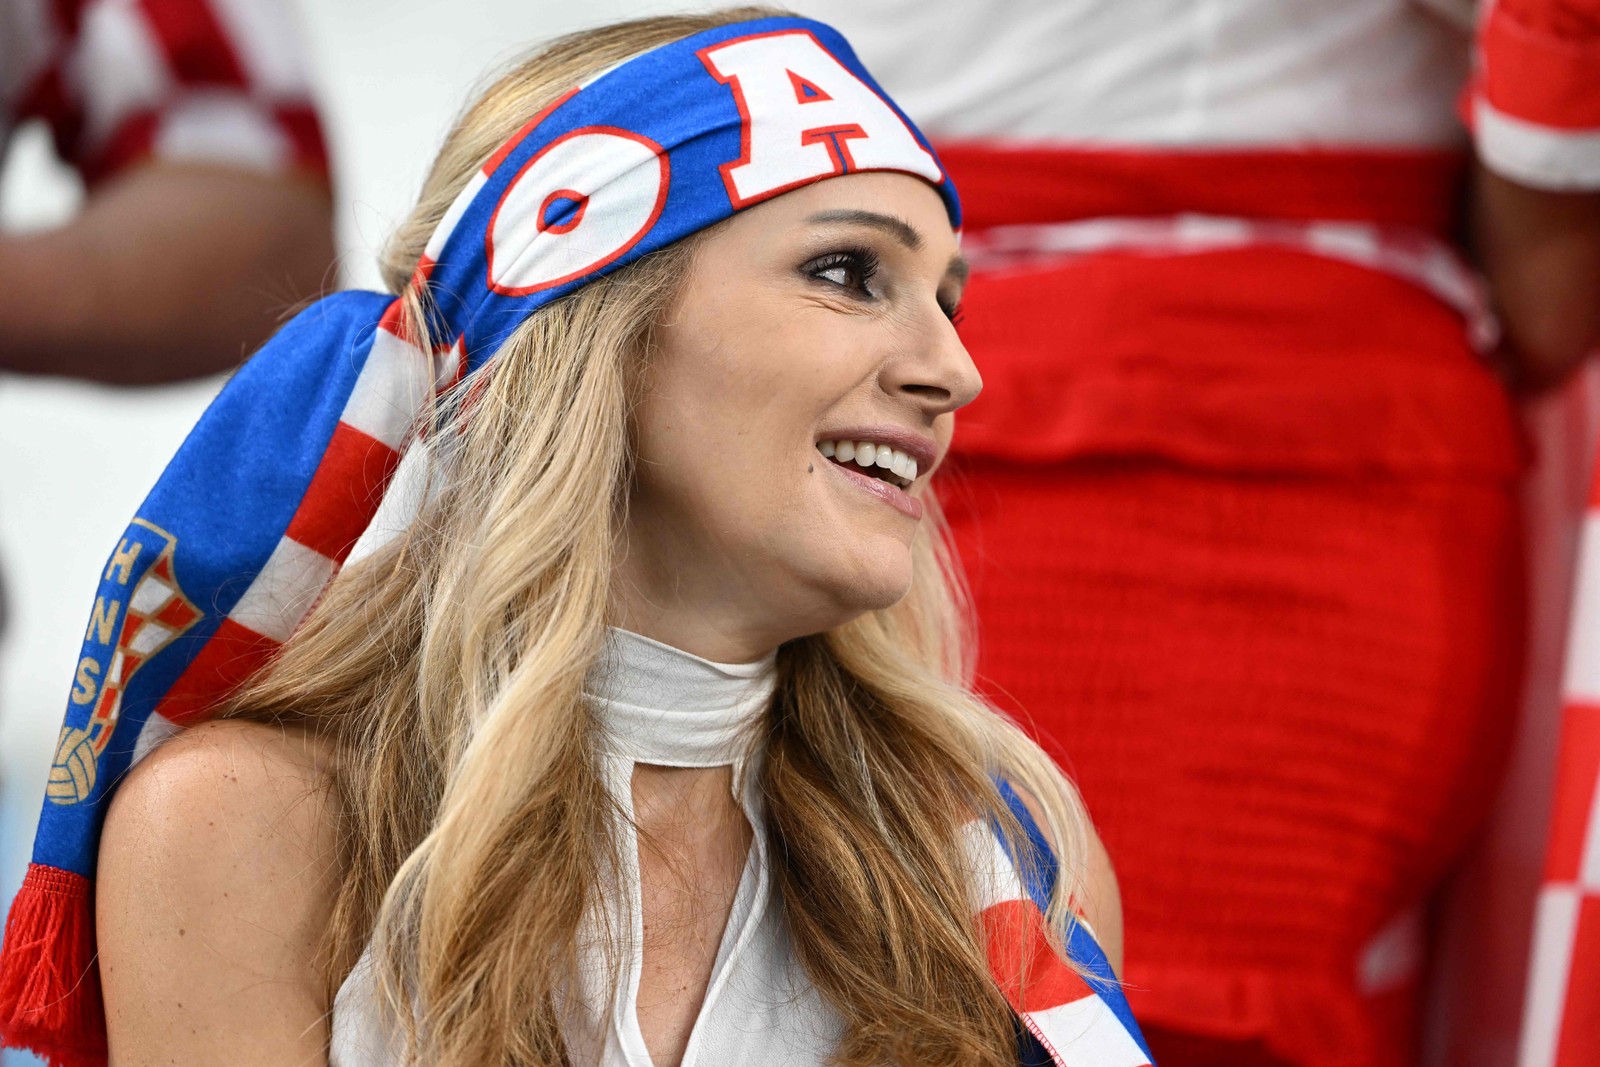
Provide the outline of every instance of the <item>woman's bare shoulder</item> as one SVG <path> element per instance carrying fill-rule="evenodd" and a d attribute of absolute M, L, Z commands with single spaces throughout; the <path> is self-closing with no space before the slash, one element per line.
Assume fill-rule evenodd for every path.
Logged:
<path fill-rule="evenodd" d="M 110 806 L 100 846 L 99 891 L 102 896 L 124 886 L 145 886 L 170 878 L 180 878 L 186 886 L 247 889 L 297 897 L 316 890 L 323 879 L 305 876 L 333 863 L 336 843 L 329 752 L 323 743 L 298 730 L 238 720 L 205 723 L 177 734 L 138 764 L 120 784 Z"/>
<path fill-rule="evenodd" d="M 293 1062 L 288 1055 L 314 1049 L 327 1007 L 320 953 L 338 881 L 336 809 L 332 798 L 329 753 L 323 744 L 296 730 L 234 720 L 199 725 L 172 738 L 142 761 L 118 787 L 101 839 L 96 894 L 97 929 L 109 1029 L 117 1062 L 148 1063 L 162 1049 L 184 1062 L 199 1062 L 242 1041 L 278 1062 Z M 180 1035 L 171 1029 L 180 1013 L 189 1033 Z"/>
<path fill-rule="evenodd" d="M 266 844 L 261 831 L 297 831 L 267 833 L 292 850 L 313 846 L 325 836 L 320 831 L 330 818 L 331 753 L 326 744 L 301 730 L 240 720 L 206 722 L 177 734 L 136 765 L 118 787 L 108 814 L 102 850 L 134 845 L 142 852 L 151 843 L 178 848 L 224 844 L 246 835 L 254 847 Z M 134 839 L 149 839 L 140 846 Z"/>

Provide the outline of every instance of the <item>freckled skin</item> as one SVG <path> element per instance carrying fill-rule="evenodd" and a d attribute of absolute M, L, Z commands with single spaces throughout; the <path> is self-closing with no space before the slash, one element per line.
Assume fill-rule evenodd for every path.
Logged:
<path fill-rule="evenodd" d="M 332 904 L 336 825 L 325 799 L 325 782 L 316 746 L 286 730 L 240 722 L 219 722 L 188 729 L 138 765 L 116 793 L 102 839 L 96 895 L 97 934 L 112 1062 L 122 1067 L 167 1063 L 227 1063 L 234 1067 L 326 1063 L 325 980 L 316 968 L 316 950 Z M 215 812 L 215 819 L 186 818 L 197 810 Z"/>

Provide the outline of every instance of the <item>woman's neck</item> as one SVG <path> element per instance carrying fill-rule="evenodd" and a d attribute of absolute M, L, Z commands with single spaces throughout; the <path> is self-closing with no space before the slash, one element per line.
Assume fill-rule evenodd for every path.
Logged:
<path fill-rule="evenodd" d="M 751 663 L 769 657 L 785 639 L 775 633 L 712 609 L 701 610 L 680 604 L 668 606 L 657 603 L 625 602 L 617 604 L 618 628 L 650 639 L 712 662 L 727 664 Z"/>

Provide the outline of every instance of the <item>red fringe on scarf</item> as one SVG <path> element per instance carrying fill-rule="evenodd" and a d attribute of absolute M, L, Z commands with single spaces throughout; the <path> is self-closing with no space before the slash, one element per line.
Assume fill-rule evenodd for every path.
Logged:
<path fill-rule="evenodd" d="M 107 1060 L 105 1018 L 95 948 L 91 883 L 86 878 L 61 869 L 33 864 L 11 906 L 0 956 L 0 1046 L 29 1049 L 47 1060 L 52 1067 L 105 1067 Z"/>

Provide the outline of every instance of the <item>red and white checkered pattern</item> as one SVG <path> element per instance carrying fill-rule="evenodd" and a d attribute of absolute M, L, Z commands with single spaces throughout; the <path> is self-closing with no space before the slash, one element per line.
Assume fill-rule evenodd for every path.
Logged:
<path fill-rule="evenodd" d="M 274 173 L 296 168 L 325 175 L 326 153 L 310 97 L 309 80 L 287 0 L 0 0 L 7 30 L 22 30 L 28 40 L 0 42 L 0 59 L 14 66 L 0 87 L 7 110 L 0 123 L 41 117 L 51 125 L 61 154 L 94 182 L 145 158 L 221 163 Z"/>
<path fill-rule="evenodd" d="M 397 300 L 384 316 L 328 447 L 299 507 L 271 556 L 198 656 L 174 684 L 141 733 L 135 752 L 137 759 L 175 729 L 205 716 L 219 699 L 256 671 L 292 634 L 316 603 L 377 511 L 407 443 L 438 393 L 458 382 L 464 363 L 458 343 L 430 355 L 405 337 Z"/>
<path fill-rule="evenodd" d="M 1538 899 L 1519 1067 L 1593 1067 L 1600 1062 L 1600 479 L 1595 478 L 1581 539 L 1579 570 L 1568 651 L 1566 693 L 1544 882 Z"/>
<path fill-rule="evenodd" d="M 1064 258 L 1109 253 L 1169 256 L 1261 247 L 1285 248 L 1346 262 L 1396 277 L 1423 288 L 1464 316 L 1475 346 L 1486 353 L 1497 341 L 1497 330 L 1481 280 L 1446 243 L 1418 230 L 1360 222 L 1278 220 L 1185 214 L 1161 217 L 1103 217 L 1063 223 L 995 227 L 963 235 L 963 251 L 978 271 L 1032 270 Z"/>

